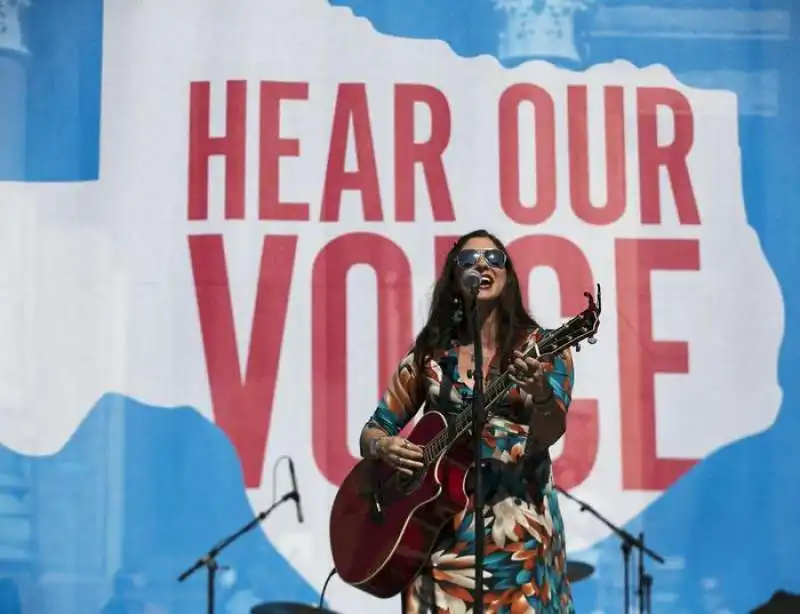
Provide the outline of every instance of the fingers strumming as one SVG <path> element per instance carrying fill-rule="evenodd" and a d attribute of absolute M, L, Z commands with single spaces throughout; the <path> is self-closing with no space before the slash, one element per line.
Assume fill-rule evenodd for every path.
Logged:
<path fill-rule="evenodd" d="M 398 452 L 396 456 L 406 464 L 410 464 L 416 467 L 422 466 L 421 459 L 421 455 L 417 455 L 412 453 L 408 450 L 403 450 Z"/>
<path fill-rule="evenodd" d="M 392 459 L 392 464 L 398 469 L 402 469 L 410 471 L 421 468 L 422 464 L 418 462 L 398 456 Z"/>

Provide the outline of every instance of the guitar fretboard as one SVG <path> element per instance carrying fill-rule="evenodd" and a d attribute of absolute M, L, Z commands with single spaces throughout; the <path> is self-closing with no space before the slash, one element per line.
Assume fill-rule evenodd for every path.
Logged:
<path fill-rule="evenodd" d="M 424 450 L 424 463 L 429 464 L 435 460 L 472 426 L 473 416 L 471 402 L 464 404 L 462 411 L 449 423 L 447 428 L 439 433 L 435 438 L 430 441 Z M 484 392 L 486 417 L 491 409 L 514 384 L 510 379 L 508 370 L 494 381 Z"/>

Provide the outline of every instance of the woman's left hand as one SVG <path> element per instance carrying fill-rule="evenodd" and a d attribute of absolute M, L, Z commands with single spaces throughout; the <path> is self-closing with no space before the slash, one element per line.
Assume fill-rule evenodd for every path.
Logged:
<path fill-rule="evenodd" d="M 545 396 L 548 384 L 547 383 L 543 364 L 532 357 L 524 358 L 522 352 L 516 351 L 514 353 L 515 358 L 510 367 L 510 377 L 521 389 L 535 397 L 540 397 Z"/>

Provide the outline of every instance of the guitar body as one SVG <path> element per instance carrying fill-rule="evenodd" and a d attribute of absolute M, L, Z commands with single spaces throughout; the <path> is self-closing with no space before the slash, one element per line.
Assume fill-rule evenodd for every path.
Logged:
<path fill-rule="evenodd" d="M 427 564 L 441 530 L 459 512 L 467 506 L 466 479 L 472 464 L 472 455 L 468 441 L 459 440 L 423 473 L 405 488 L 391 488 L 394 470 L 382 461 L 362 460 L 350 472 L 340 487 L 333 504 L 330 520 L 330 541 L 335 566 L 340 579 L 376 597 L 385 598 L 395 596 L 411 583 Z M 444 416 L 437 412 L 430 412 L 423 415 L 408 437 L 409 441 L 423 447 L 448 426 Z"/>

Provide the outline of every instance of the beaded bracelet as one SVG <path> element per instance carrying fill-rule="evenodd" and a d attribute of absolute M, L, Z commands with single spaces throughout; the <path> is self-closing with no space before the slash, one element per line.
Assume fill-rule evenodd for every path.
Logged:
<path fill-rule="evenodd" d="M 552 402 L 554 399 L 554 394 L 552 389 L 550 389 L 549 394 L 543 400 L 539 401 L 531 394 L 531 398 L 535 413 L 542 415 L 549 415 L 552 411 Z M 551 406 L 546 411 L 542 411 L 544 410 L 540 409 L 547 406 Z"/>

